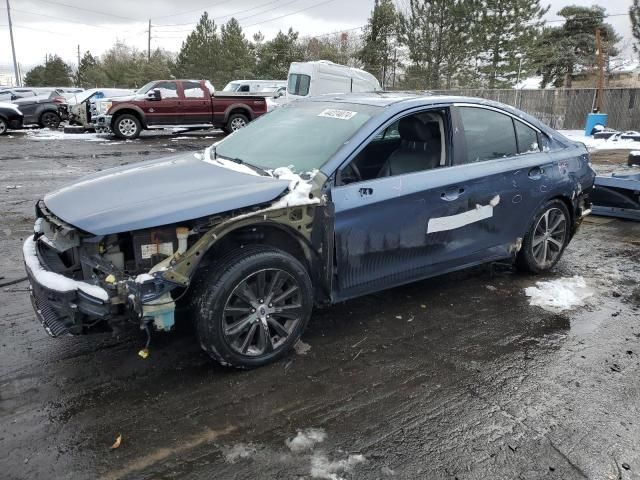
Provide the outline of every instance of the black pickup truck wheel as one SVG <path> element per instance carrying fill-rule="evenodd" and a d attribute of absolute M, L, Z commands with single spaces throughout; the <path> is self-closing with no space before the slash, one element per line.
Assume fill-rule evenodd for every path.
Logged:
<path fill-rule="evenodd" d="M 113 122 L 113 131 L 116 137 L 123 139 L 129 139 L 129 140 L 138 138 L 142 129 L 140 121 L 134 115 L 128 114 L 123 114 L 118 116 L 117 116 Z"/>
<path fill-rule="evenodd" d="M 276 248 L 261 246 L 247 246 L 231 252 L 211 266 L 194 294 L 197 302 L 196 313 L 197 331 L 201 346 L 210 356 L 221 364 L 238 368 L 255 368 L 272 362 L 286 354 L 299 339 L 309 320 L 313 305 L 312 284 L 307 270 L 296 258 Z"/>
<path fill-rule="evenodd" d="M 245 126 L 249 123 L 249 120 L 244 114 L 236 113 L 230 116 L 224 128 L 224 131 L 229 134 L 234 132 Z"/>

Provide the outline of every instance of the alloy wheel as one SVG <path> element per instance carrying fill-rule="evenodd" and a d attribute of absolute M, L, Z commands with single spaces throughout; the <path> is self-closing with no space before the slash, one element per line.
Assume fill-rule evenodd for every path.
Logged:
<path fill-rule="evenodd" d="M 558 208 L 552 208 L 545 211 L 539 219 L 535 227 L 531 244 L 533 256 L 538 265 L 542 266 L 553 263 L 561 254 L 565 243 L 567 219 L 564 212 Z"/>
<path fill-rule="evenodd" d="M 232 131 L 236 131 L 246 126 L 246 122 L 243 118 L 237 117 L 232 120 L 230 125 Z"/>
<path fill-rule="evenodd" d="M 284 345 L 288 337 L 302 320 L 304 312 L 302 301 L 302 290 L 294 277 L 284 270 L 272 268 L 258 271 L 248 276 L 235 287 L 227 300 L 223 313 L 223 334 L 226 342 L 232 350 L 241 355 L 255 357 L 271 353 Z"/>
<path fill-rule="evenodd" d="M 0 135 L 6 133 L 7 129 L 7 124 L 5 120 L 4 119 L 0 119 Z"/>
<path fill-rule="evenodd" d="M 134 135 L 137 131 L 137 127 L 136 123 L 132 120 L 128 118 L 124 118 L 118 122 L 118 129 L 122 135 L 126 137 L 130 137 Z"/>

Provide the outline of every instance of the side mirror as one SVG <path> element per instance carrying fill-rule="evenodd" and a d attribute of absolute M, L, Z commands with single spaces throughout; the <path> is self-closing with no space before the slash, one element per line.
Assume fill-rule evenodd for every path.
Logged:
<path fill-rule="evenodd" d="M 149 91 L 146 95 L 147 100 L 154 101 L 160 101 L 162 97 L 161 98 L 161 93 L 159 89 L 155 88 L 155 89 Z"/>

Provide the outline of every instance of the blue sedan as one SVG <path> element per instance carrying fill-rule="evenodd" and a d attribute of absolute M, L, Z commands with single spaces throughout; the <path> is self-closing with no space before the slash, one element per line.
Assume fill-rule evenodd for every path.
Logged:
<path fill-rule="evenodd" d="M 313 308 L 487 262 L 512 259 L 520 268 L 536 274 L 554 267 L 590 207 L 589 196 L 595 177 L 585 145 L 573 142 L 526 114 L 498 103 L 472 98 L 379 93 L 328 95 L 290 103 L 271 112 L 198 155 L 184 154 L 102 172 L 50 193 L 38 202 L 35 235 L 26 241 L 23 249 L 37 316 L 51 335 L 91 333 L 101 322 L 113 326 L 133 318 L 145 329 L 171 330 L 176 306 L 184 305 L 196 320 L 199 343 L 214 359 L 226 365 L 248 368 L 264 365 L 284 355 L 302 335 Z"/>

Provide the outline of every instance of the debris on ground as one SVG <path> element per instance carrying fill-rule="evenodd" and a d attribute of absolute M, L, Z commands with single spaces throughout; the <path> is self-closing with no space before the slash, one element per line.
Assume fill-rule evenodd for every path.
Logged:
<path fill-rule="evenodd" d="M 115 441 L 110 448 L 113 450 L 113 449 L 117 449 L 121 446 L 122 438 L 122 434 L 118 435 Z"/>

